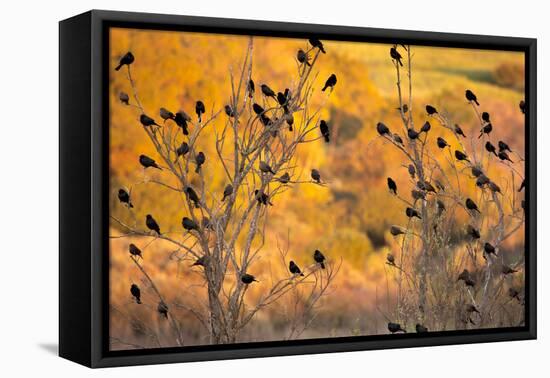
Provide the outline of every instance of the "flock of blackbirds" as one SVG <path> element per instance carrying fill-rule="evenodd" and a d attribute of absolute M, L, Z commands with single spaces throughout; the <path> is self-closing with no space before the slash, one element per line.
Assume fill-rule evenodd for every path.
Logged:
<path fill-rule="evenodd" d="M 471 162 L 467 154 L 463 151 L 456 149 L 453 154 L 457 161 L 467 163 L 476 182 L 476 186 L 482 189 L 487 188 L 492 192 L 501 194 L 501 189 L 496 183 L 487 177 L 481 168 Z M 417 200 L 426 200 L 428 193 L 437 196 L 438 190 L 445 191 L 444 187 L 439 181 L 435 180 L 436 188 L 428 181 L 417 181 L 416 186 L 410 191 L 415 204 Z M 498 149 L 488 139 L 485 144 L 485 149 L 499 160 L 514 164 L 508 153 L 513 153 L 508 144 L 503 141 L 498 142 Z M 398 133 L 392 133 L 388 126 L 380 121 L 376 127 L 378 134 L 405 149 L 404 141 Z M 409 128 L 406 135 L 413 144 L 424 133 L 426 137 L 423 142 L 425 145 L 428 133 L 431 129 L 431 124 L 427 120 L 419 131 Z M 481 112 L 482 125 L 478 139 L 485 135 L 489 138 L 493 128 L 489 112 Z M 476 283 L 474 276 L 465 268 L 458 277 L 458 281 L 463 281 L 466 287 L 475 287 Z M 482 213 L 476 203 L 470 198 L 466 198 L 464 206 L 472 217 Z M 473 241 L 481 240 L 481 232 L 473 225 L 469 223 L 466 227 L 466 234 Z M 483 257 L 487 259 L 490 255 L 497 256 L 497 248 L 486 240 L 483 245 Z M 473 90 L 468 89 L 464 92 L 466 100 L 475 107 L 481 106 Z M 397 44 L 390 49 L 390 57 L 395 61 L 396 65 L 403 66 L 401 54 L 397 51 Z M 410 219 L 415 218 L 422 219 L 420 212 L 413 207 L 407 206 L 404 214 Z M 396 182 L 389 176 L 387 181 L 388 191 L 397 197 L 398 190 Z M 406 332 L 399 323 L 388 322 L 389 333 Z M 451 149 L 451 145 L 442 137 L 438 136 L 435 143 L 439 149 Z M 394 236 L 407 234 L 407 230 L 399 226 L 392 225 L 389 232 Z M 428 104 L 425 108 L 427 116 L 437 119 L 439 113 L 435 107 Z M 459 125 L 454 125 L 454 131 L 457 138 L 467 138 Z M 388 253 L 386 259 L 386 264 L 397 267 L 394 254 Z M 441 199 L 437 199 L 438 217 L 446 210 L 444 203 Z M 515 269 L 503 264 L 501 272 L 505 275 L 516 273 Z M 413 181 L 418 169 L 411 163 L 407 169 Z M 468 304 L 465 309 L 467 314 L 480 313 L 474 305 Z M 416 324 L 416 331 L 420 333 L 429 331 L 426 327 L 420 324 Z M 518 291 L 510 287 L 509 294 L 511 298 L 519 298 Z M 519 107 L 522 113 L 526 112 L 526 102 L 521 100 Z M 404 113 L 408 113 L 408 106 L 404 105 L 396 109 Z M 523 180 L 518 191 L 522 191 L 525 187 L 525 180 Z M 475 324 L 470 315 L 466 321 Z M 525 208 L 525 201 L 520 204 Z"/>
<path fill-rule="evenodd" d="M 274 99 L 283 111 L 283 118 L 292 133 L 294 120 L 291 107 L 292 93 L 287 87 L 284 92 L 276 92 L 266 84 L 261 84 L 260 88 L 262 96 Z M 185 111 L 181 110 L 175 113 L 161 106 L 159 115 L 163 122 L 172 121 L 179 127 L 184 135 L 189 135 L 189 123 L 193 120 Z M 296 56 L 297 61 L 302 65 L 311 66 L 309 52 L 314 49 L 318 49 L 322 54 L 326 53 L 323 43 L 317 39 L 312 38 L 308 40 L 312 47 L 307 51 L 299 49 Z M 277 118 L 272 119 L 267 115 L 267 111 L 259 104 L 254 102 L 252 108 L 260 121 L 264 126 L 269 127 L 273 125 Z M 139 118 L 141 125 L 155 133 L 162 125 L 143 112 Z M 154 159 L 142 153 L 139 157 L 139 162 L 143 169 L 154 168 L 160 170 L 164 170 Z M 183 141 L 175 150 L 174 164 L 191 152 L 191 148 L 187 142 Z M 151 214 L 146 214 L 145 226 L 158 236 L 162 235 L 160 227 L 158 223 Z M 187 199 L 197 208 L 201 207 L 200 198 L 191 186 L 187 186 L 184 190 Z M 182 227 L 188 232 L 200 232 L 201 227 L 192 219 L 188 217 L 182 217 Z M 118 192 L 118 200 L 129 208 L 134 208 L 129 192 L 121 187 Z M 200 151 L 194 155 L 195 173 L 199 174 L 206 161 L 206 156 L 204 152 Z M 129 51 L 120 60 L 114 70 L 118 71 L 124 66 L 129 66 L 134 63 L 136 57 Z M 273 205 L 268 194 L 256 189 L 254 195 L 258 205 Z M 319 126 L 321 136 L 327 144 L 330 140 L 330 131 L 327 122 L 320 119 Z M 195 111 L 199 125 L 203 122 L 202 117 L 206 112 L 204 101 L 198 100 L 195 105 Z M 321 269 L 325 269 L 326 258 L 321 251 L 315 250 L 313 254 L 313 260 Z M 260 160 L 258 168 L 262 175 L 270 174 L 274 177 L 276 173 L 268 163 Z M 336 74 L 330 74 L 322 89 L 322 93 L 328 89 L 333 90 L 337 82 Z M 133 283 L 130 288 L 130 292 L 136 303 L 141 305 L 141 294 L 139 286 Z M 248 273 L 242 273 L 239 278 L 243 284 L 248 285 L 254 282 L 259 282 L 256 277 Z M 288 267 L 289 271 L 295 276 L 304 276 L 303 272 L 295 262 L 291 260 Z M 135 258 L 143 258 L 142 251 L 132 242 L 129 246 L 129 254 Z M 222 203 L 234 194 L 233 185 L 227 184 L 223 191 Z M 247 84 L 248 97 L 253 99 L 256 87 L 254 81 L 250 78 Z M 164 317 L 168 318 L 168 306 L 162 301 L 158 304 L 157 311 Z M 231 118 L 238 116 L 237 111 L 228 104 L 224 106 L 224 113 Z M 311 169 L 311 181 L 321 184 L 321 175 L 318 169 Z M 191 265 L 207 267 L 208 256 L 202 255 Z M 130 105 L 130 96 L 124 92 L 119 92 L 119 101 L 125 105 Z M 290 183 L 291 178 L 288 172 L 275 179 L 284 185 Z M 212 228 L 210 221 L 205 217 L 202 222 L 202 228 Z M 270 130 L 271 135 L 276 137 L 276 130 Z"/>

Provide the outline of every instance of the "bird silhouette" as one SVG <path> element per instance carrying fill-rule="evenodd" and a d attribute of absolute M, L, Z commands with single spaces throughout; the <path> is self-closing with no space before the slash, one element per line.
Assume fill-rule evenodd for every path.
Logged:
<path fill-rule="evenodd" d="M 143 259 L 142 254 L 142 252 L 135 244 L 131 243 L 129 245 L 129 253 L 133 256 L 139 257 Z"/>
<path fill-rule="evenodd" d="M 155 126 L 159 126 L 160 128 L 160 125 L 156 123 L 156 121 L 152 118 L 148 116 L 145 114 L 141 114 L 140 116 L 140 120 L 141 124 L 145 127 Z"/>
<path fill-rule="evenodd" d="M 388 127 L 384 124 L 382 122 L 378 122 L 377 125 L 377 131 L 381 136 L 390 134 L 390 131 Z"/>
<path fill-rule="evenodd" d="M 401 55 L 397 50 L 396 46 L 390 48 L 390 57 L 394 60 L 401 66 L 403 66 L 402 60 L 402 56 Z"/>
<path fill-rule="evenodd" d="M 387 184 L 390 191 L 391 193 L 392 191 L 394 195 L 397 195 L 397 186 L 394 180 L 390 177 L 388 177 L 387 180 Z"/>
<path fill-rule="evenodd" d="M 118 192 L 118 198 L 120 202 L 126 204 L 129 208 L 133 208 L 134 207 L 130 199 L 130 197 L 129 193 L 125 190 L 121 188 L 120 188 Z"/>
<path fill-rule="evenodd" d="M 268 205 L 273 206 L 273 205 L 269 200 L 269 195 L 263 192 L 260 192 L 257 188 L 254 192 L 255 197 L 258 202 L 258 205 L 262 205 L 262 204 L 267 206 Z"/>
<path fill-rule="evenodd" d="M 494 254 L 496 257 L 496 250 L 494 246 L 488 242 L 487 241 L 484 245 L 484 250 L 487 255 Z"/>
<path fill-rule="evenodd" d="M 283 184 L 286 184 L 290 182 L 290 176 L 288 172 L 286 172 L 278 178 L 278 181 Z"/>
<path fill-rule="evenodd" d="M 424 132 L 427 133 L 431 128 L 431 124 L 427 121 L 426 121 L 421 128 L 420 132 Z"/>
<path fill-rule="evenodd" d="M 253 106 L 253 111 L 258 115 L 260 115 L 264 113 L 265 111 L 263 107 L 256 103 L 254 103 Z"/>
<path fill-rule="evenodd" d="M 315 182 L 320 184 L 321 182 L 321 176 L 320 172 L 316 169 L 312 169 L 311 172 L 311 177 Z"/>
<path fill-rule="evenodd" d="M 469 224 L 466 229 L 468 235 L 473 239 L 480 239 L 481 236 L 479 230 L 477 229 L 473 226 Z"/>
<path fill-rule="evenodd" d="M 194 230 L 199 231 L 199 227 L 198 224 L 191 219 L 187 217 L 183 217 L 182 220 L 182 225 L 185 230 L 189 231 Z"/>
<path fill-rule="evenodd" d="M 263 173 L 270 173 L 274 175 L 275 173 L 271 167 L 266 162 L 262 161 L 260 161 L 259 164 L 259 170 Z"/>
<path fill-rule="evenodd" d="M 199 99 L 196 103 L 195 110 L 196 113 L 198 118 L 199 123 L 203 122 L 202 121 L 201 115 L 205 113 L 205 107 L 204 103 L 200 100 Z"/>
<path fill-rule="evenodd" d="M 399 134 L 395 133 L 393 135 L 393 139 L 395 143 L 400 144 L 402 147 L 404 144 L 403 139 L 401 138 Z"/>
<path fill-rule="evenodd" d="M 258 282 L 254 276 L 250 274 L 245 273 L 241 275 L 241 282 L 247 285 L 251 284 L 253 282 Z"/>
<path fill-rule="evenodd" d="M 140 163 L 145 169 L 151 167 L 158 168 L 156 169 L 162 170 L 162 168 L 158 166 L 158 165 L 155 161 L 155 160 L 143 154 L 139 156 L 139 161 Z"/>
<path fill-rule="evenodd" d="M 261 85 L 261 90 L 264 96 L 269 97 L 276 99 L 276 97 L 275 93 L 268 85 L 264 84 Z"/>
<path fill-rule="evenodd" d="M 207 259 L 206 255 L 202 255 L 204 256 L 200 256 L 191 266 L 201 266 L 205 267 L 206 265 Z"/>
<path fill-rule="evenodd" d="M 324 48 L 323 44 L 319 39 L 311 38 L 310 37 L 309 42 L 314 48 L 318 48 L 321 52 L 325 54 L 326 52 Z"/>
<path fill-rule="evenodd" d="M 399 323 L 397 323 L 389 322 L 387 326 L 389 332 L 393 334 L 399 332 L 407 333 L 406 330 L 403 329 Z"/>
<path fill-rule="evenodd" d="M 393 254 L 389 253 L 388 253 L 386 257 L 386 262 L 387 264 L 395 266 L 395 258 Z"/>
<path fill-rule="evenodd" d="M 507 151 L 511 153 L 512 153 L 512 151 L 508 145 L 503 141 L 499 141 L 498 143 L 499 151 Z"/>
<path fill-rule="evenodd" d="M 410 218 L 417 217 L 415 218 L 422 219 L 419 212 L 415 209 L 410 207 L 407 207 L 405 212 L 407 217 Z"/>
<path fill-rule="evenodd" d="M 482 174 L 478 176 L 476 180 L 476 186 L 481 187 L 482 187 L 485 185 L 490 183 L 490 180 L 486 175 Z"/>
<path fill-rule="evenodd" d="M 407 136 L 412 140 L 414 140 L 418 138 L 420 134 L 418 132 L 411 128 L 410 127 L 407 131 Z"/>
<path fill-rule="evenodd" d="M 322 89 L 323 92 L 330 87 L 332 91 L 337 82 L 337 78 L 335 74 L 333 72 L 326 81 L 324 86 Z"/>
<path fill-rule="evenodd" d="M 487 124 L 483 126 L 480 130 L 480 135 L 478 136 L 478 140 L 479 139 L 485 134 L 489 135 L 492 131 L 493 129 L 493 127 L 491 123 L 487 123 Z"/>
<path fill-rule="evenodd" d="M 294 117 L 292 113 L 290 112 L 284 114 L 284 118 L 289 127 L 289 131 L 291 132 L 293 131 Z M 325 139 L 326 141 L 326 138 Z"/>
<path fill-rule="evenodd" d="M 119 99 L 121 102 L 122 103 L 126 105 L 130 105 L 129 102 L 129 96 L 128 94 L 124 92 L 120 92 L 119 95 Z"/>
<path fill-rule="evenodd" d="M 324 262 L 326 259 L 322 252 L 318 250 L 315 250 L 313 256 L 315 262 L 319 264 L 322 269 L 325 269 L 325 265 Z"/>
<path fill-rule="evenodd" d="M 457 282 L 462 281 L 460 280 L 465 281 L 471 278 L 470 273 L 467 269 L 464 269 L 458 276 Z"/>
<path fill-rule="evenodd" d="M 304 275 L 301 271 L 297 264 L 293 261 L 291 260 L 289 263 L 289 270 L 292 274 L 297 275 L 304 276 Z"/>
<path fill-rule="evenodd" d="M 454 129 L 454 130 L 456 134 L 461 136 L 465 138 L 466 138 L 466 136 L 461 128 L 458 124 L 455 124 Z"/>
<path fill-rule="evenodd" d="M 416 172 L 415 168 L 413 164 L 409 164 L 407 168 L 408 170 L 408 172 L 412 179 L 414 179 L 416 174 Z"/>
<path fill-rule="evenodd" d="M 147 214 L 146 217 L 146 225 L 150 230 L 154 231 L 159 235 L 161 235 L 160 227 L 159 226 L 155 219 L 149 214 Z"/>
<path fill-rule="evenodd" d="M 474 177 L 478 177 L 483 174 L 483 172 L 480 168 L 476 166 L 472 166 L 471 169 L 472 174 Z"/>
<path fill-rule="evenodd" d="M 499 151 L 498 155 L 497 155 L 499 159 L 505 161 L 509 161 L 510 163 L 514 163 L 510 158 L 506 152 L 504 151 Z"/>
<path fill-rule="evenodd" d="M 477 105 L 479 106 L 480 105 L 478 101 L 476 96 L 471 90 L 467 89 L 465 92 L 465 96 L 468 101 L 469 102 L 473 102 Z"/>
<path fill-rule="evenodd" d="M 488 184 L 489 189 L 493 192 L 496 193 L 500 193 L 502 194 L 500 187 L 495 183 L 492 181 L 491 180 Z"/>
<path fill-rule="evenodd" d="M 519 107 L 522 113 L 525 114 L 526 112 L 527 106 L 525 101 L 523 100 L 522 99 L 519 103 Z"/>
<path fill-rule="evenodd" d="M 307 66 L 311 66 L 310 62 L 309 61 L 309 57 L 307 53 L 304 50 L 300 49 L 297 52 L 297 60 L 302 64 L 306 64 Z"/>
<path fill-rule="evenodd" d="M 479 213 L 481 213 L 478 207 L 474 201 L 469 198 L 467 198 L 465 202 L 466 207 L 467 209 L 472 211 L 476 211 Z"/>
<path fill-rule="evenodd" d="M 404 229 L 398 226 L 392 225 L 390 228 L 390 232 L 393 236 L 397 236 L 403 234 L 407 233 L 406 232 Z"/>
<path fill-rule="evenodd" d="M 229 117 L 234 117 L 235 115 L 234 111 L 230 105 L 228 104 L 224 106 L 224 108 L 225 114 Z"/>
<path fill-rule="evenodd" d="M 321 120 L 319 124 L 320 131 L 322 136 L 323 136 L 326 143 L 329 143 L 330 141 L 330 133 L 328 125 L 325 120 Z"/>
<path fill-rule="evenodd" d="M 233 186 L 231 184 L 227 184 L 225 188 L 224 187 L 222 202 L 233 193 Z"/>
<path fill-rule="evenodd" d="M 255 91 L 255 84 L 253 80 L 251 79 L 250 78 L 247 84 L 247 89 L 249 98 L 253 98 Z"/>
<path fill-rule="evenodd" d="M 494 154 L 494 155 L 498 157 L 498 155 L 496 151 L 496 147 L 489 141 L 487 141 L 485 145 L 485 149 L 489 152 Z"/>
<path fill-rule="evenodd" d="M 203 164 L 205 163 L 206 157 L 205 155 L 202 151 L 198 153 L 195 158 L 195 162 L 196 166 L 195 173 L 199 173 Z"/>
<path fill-rule="evenodd" d="M 480 312 L 475 305 L 469 304 L 467 304 L 465 310 L 469 313 L 476 313 L 480 314 Z"/>
<path fill-rule="evenodd" d="M 137 304 L 141 304 L 141 293 L 139 288 L 138 285 L 134 284 L 132 284 L 130 290 L 131 295 L 134 297 Z"/>
<path fill-rule="evenodd" d="M 455 158 L 459 161 L 465 161 L 470 162 L 467 155 L 463 152 L 459 150 L 455 150 Z"/>
<path fill-rule="evenodd" d="M 177 125 L 182 131 L 184 135 L 189 135 L 189 133 L 187 124 L 190 120 L 190 118 L 184 111 L 180 111 L 175 114 L 174 121 Z"/>
<path fill-rule="evenodd" d="M 179 157 L 182 156 L 183 156 L 188 153 L 190 149 L 188 144 L 186 142 L 182 142 L 182 143 L 176 150 L 176 158 L 174 161 L 174 163 L 176 163 Z"/>
<path fill-rule="evenodd" d="M 434 107 L 428 104 L 425 108 L 428 115 L 433 116 L 433 115 L 438 113 L 437 109 Z"/>
<path fill-rule="evenodd" d="M 175 114 L 167 109 L 163 107 L 161 107 L 159 111 L 159 114 L 160 116 L 164 121 L 165 122 L 170 119 L 173 120 L 175 119 Z"/>
<path fill-rule="evenodd" d="M 417 333 L 424 333 L 428 332 L 428 328 L 422 325 L 417 323 L 415 327 Z"/>
<path fill-rule="evenodd" d="M 118 65 L 115 68 L 116 71 L 119 71 L 122 66 L 126 65 L 128 66 L 132 64 L 133 63 L 135 59 L 134 55 L 130 52 L 128 52 L 123 56 L 122 56 L 120 60 Z"/>
<path fill-rule="evenodd" d="M 481 116 L 482 120 L 487 123 L 488 123 L 492 122 L 490 120 L 490 114 L 487 112 L 483 112 Z"/>
<path fill-rule="evenodd" d="M 190 201 L 194 204 L 195 208 L 200 208 L 200 201 L 198 196 L 194 189 L 190 186 L 186 186 L 184 191 L 189 200 Z"/>

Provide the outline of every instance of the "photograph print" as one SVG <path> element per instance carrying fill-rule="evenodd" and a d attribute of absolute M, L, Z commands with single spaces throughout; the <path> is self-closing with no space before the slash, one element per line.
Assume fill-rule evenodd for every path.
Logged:
<path fill-rule="evenodd" d="M 110 351 L 384 335 L 397 338 L 404 334 L 525 327 L 525 195 L 528 184 L 525 180 L 525 52 L 362 42 L 333 41 L 314 38 L 288 38 L 110 27 L 108 39 L 109 228 L 108 337 Z"/>

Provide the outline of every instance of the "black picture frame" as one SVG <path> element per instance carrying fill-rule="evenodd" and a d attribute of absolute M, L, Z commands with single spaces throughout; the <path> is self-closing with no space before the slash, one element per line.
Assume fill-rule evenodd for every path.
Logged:
<path fill-rule="evenodd" d="M 59 294 L 59 356 L 90 367 L 99 367 L 242 358 L 396 348 L 535 339 L 537 334 L 536 299 L 536 159 L 537 39 L 396 30 L 305 24 L 92 10 L 60 22 L 59 78 L 60 155 Z M 519 51 L 525 52 L 525 99 L 527 104 L 525 133 L 526 146 L 525 157 L 527 186 L 526 203 L 526 285 L 525 289 L 526 323 L 524 327 L 480 330 L 435 332 L 426 334 L 382 335 L 222 345 L 212 345 L 125 351 L 109 351 L 108 346 L 108 128 L 108 76 L 107 69 L 109 27 L 123 27 L 165 30 L 305 38 L 314 35 L 321 39 L 421 45 Z"/>

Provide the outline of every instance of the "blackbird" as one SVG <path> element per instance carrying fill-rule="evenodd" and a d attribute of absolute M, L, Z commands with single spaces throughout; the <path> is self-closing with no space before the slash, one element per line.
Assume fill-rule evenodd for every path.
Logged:
<path fill-rule="evenodd" d="M 475 104 L 479 106 L 480 105 L 475 94 L 470 90 L 468 90 L 470 89 L 466 90 L 465 95 L 466 99 L 470 102 L 474 102 Z"/>
<path fill-rule="evenodd" d="M 289 264 L 289 271 L 293 274 L 297 275 L 304 276 L 304 275 L 294 261 L 291 260 Z"/>
<path fill-rule="evenodd" d="M 399 134 L 395 133 L 394 132 L 393 137 L 394 142 L 403 146 L 404 144 L 403 140 L 400 136 Z"/>
<path fill-rule="evenodd" d="M 261 90 L 264 96 L 269 97 L 276 99 L 276 97 L 275 93 L 268 85 L 264 84 L 261 85 Z"/>
<path fill-rule="evenodd" d="M 392 191 L 394 195 L 397 195 L 397 187 L 395 181 L 390 177 L 388 177 L 387 180 L 387 184 L 390 191 L 391 193 Z"/>
<path fill-rule="evenodd" d="M 468 279 L 470 279 L 470 274 L 468 270 L 466 269 L 464 269 L 459 275 L 457 281 L 457 282 L 462 280 L 465 281 Z"/>
<path fill-rule="evenodd" d="M 485 149 L 489 152 L 494 154 L 494 155 L 498 157 L 498 155 L 496 151 L 496 147 L 489 141 L 487 141 L 485 145 Z"/>
<path fill-rule="evenodd" d="M 293 131 L 294 117 L 292 113 L 290 112 L 286 113 L 285 112 L 284 118 L 289 127 L 289 131 L 291 132 Z"/>
<path fill-rule="evenodd" d="M 179 157 L 182 156 L 183 156 L 188 153 L 190 149 L 188 144 L 186 142 L 182 142 L 182 143 L 176 150 L 176 158 L 174 161 L 174 163 L 176 163 Z"/>
<path fill-rule="evenodd" d="M 229 105 L 225 105 L 224 108 L 224 110 L 227 116 L 230 117 L 234 117 L 235 115 L 235 114 L 231 106 Z"/>
<path fill-rule="evenodd" d="M 407 168 L 408 170 L 409 175 L 410 175 L 414 180 L 416 172 L 415 168 L 413 164 L 409 164 Z"/>
<path fill-rule="evenodd" d="M 491 180 L 488 184 L 490 190 L 495 193 L 500 193 L 502 194 L 500 187 L 495 183 L 492 181 Z"/>
<path fill-rule="evenodd" d="M 450 146 L 446 141 L 446 140 L 441 137 L 437 137 L 437 146 L 441 149 L 445 148 L 446 147 L 450 147 Z"/>
<path fill-rule="evenodd" d="M 129 102 L 129 96 L 128 94 L 124 92 L 120 92 L 119 95 L 119 99 L 121 102 L 122 103 L 126 105 L 130 105 Z"/>
<path fill-rule="evenodd" d="M 307 66 L 311 66 L 310 62 L 309 61 L 309 57 L 307 53 L 301 49 L 299 49 L 297 53 L 297 60 L 302 64 L 306 64 Z"/>
<path fill-rule="evenodd" d="M 475 305 L 469 304 L 467 304 L 466 307 L 466 312 L 471 313 L 475 313 L 473 312 L 480 314 L 479 310 L 477 309 Z"/>
<path fill-rule="evenodd" d="M 259 167 L 260 171 L 264 173 L 268 173 L 275 174 L 275 173 L 272 169 L 266 162 L 262 161 L 259 162 Z"/>
<path fill-rule="evenodd" d="M 141 114 L 140 116 L 140 120 L 141 124 L 145 127 L 152 126 L 159 126 L 161 125 L 157 124 L 155 120 L 145 114 Z"/>
<path fill-rule="evenodd" d="M 426 181 L 418 181 L 417 183 L 417 187 L 422 190 L 427 192 L 431 192 L 436 193 L 436 191 L 432 184 Z"/>
<path fill-rule="evenodd" d="M 159 235 L 161 235 L 160 227 L 159 226 L 155 219 L 149 214 L 147 214 L 146 217 L 146 225 L 150 230 L 154 231 Z"/>
<path fill-rule="evenodd" d="M 199 99 L 196 103 L 195 110 L 196 113 L 198 118 L 199 123 L 201 123 L 202 122 L 201 115 L 205 113 L 205 107 L 204 103 L 200 100 Z"/>
<path fill-rule="evenodd" d="M 420 200 L 420 199 L 424 200 L 426 199 L 426 195 L 423 191 L 415 190 L 417 189 L 412 189 L 411 194 L 413 199 L 416 200 Z"/>
<path fill-rule="evenodd" d="M 206 158 L 205 154 L 201 151 L 196 155 L 195 160 L 196 166 L 195 173 L 199 173 L 203 164 L 205 163 Z"/>
<path fill-rule="evenodd" d="M 251 284 L 253 282 L 259 282 L 254 278 L 256 277 L 250 274 L 245 273 L 241 275 L 241 282 L 247 285 Z"/>
<path fill-rule="evenodd" d="M 461 128 L 458 124 L 455 124 L 454 129 L 454 130 L 456 134 L 461 136 L 465 138 L 466 138 L 466 136 Z"/>
<path fill-rule="evenodd" d="M 431 124 L 427 121 L 426 121 L 421 128 L 420 132 L 424 132 L 427 133 L 431 128 Z"/>
<path fill-rule="evenodd" d="M 312 169 L 311 172 L 311 177 L 315 182 L 320 183 L 321 183 L 321 176 L 320 172 L 316 169 Z"/>
<path fill-rule="evenodd" d="M 518 271 L 514 269 L 509 266 L 503 264 L 502 267 L 502 274 L 506 275 L 510 274 L 514 274 L 514 273 L 518 272 Z"/>
<path fill-rule="evenodd" d="M 392 265 L 396 266 L 395 265 L 395 258 L 393 254 L 389 253 L 388 253 L 386 257 L 386 260 L 387 264 Z"/>
<path fill-rule="evenodd" d="M 134 256 L 138 257 L 143 258 L 142 256 L 142 252 L 135 244 L 131 243 L 129 245 L 129 253 L 133 256 Z"/>
<path fill-rule="evenodd" d="M 492 132 L 493 128 L 492 124 L 490 123 L 488 123 L 482 127 L 480 131 L 480 135 L 478 137 L 479 140 L 483 135 L 483 134 L 487 134 L 488 135 Z"/>
<path fill-rule="evenodd" d="M 416 332 L 419 333 L 424 333 L 428 332 L 428 328 L 420 324 L 416 324 L 415 329 L 416 327 Z"/>
<path fill-rule="evenodd" d="M 391 58 L 397 62 L 400 66 L 403 66 L 401 54 L 397 51 L 396 47 L 395 46 L 391 48 L 390 49 L 390 54 Z"/>
<path fill-rule="evenodd" d="M 258 202 L 259 205 L 268 205 L 273 206 L 273 205 L 269 200 L 269 195 L 265 193 L 260 193 L 260 192 L 257 188 L 254 193 L 255 193 L 255 197 Z"/>
<path fill-rule="evenodd" d="M 332 91 L 337 82 L 337 78 L 335 74 L 333 72 L 326 81 L 324 86 L 322 89 L 323 92 L 330 87 Z"/>
<path fill-rule="evenodd" d="M 389 129 L 384 123 L 380 122 L 378 122 L 376 128 L 377 126 L 377 131 L 381 136 L 390 134 L 390 130 Z"/>
<path fill-rule="evenodd" d="M 490 123 L 490 114 L 487 112 L 483 112 L 481 116 L 482 120 L 487 123 Z"/>
<path fill-rule="evenodd" d="M 184 135 L 189 135 L 187 124 L 190 120 L 189 116 L 183 111 L 180 111 L 175 114 L 174 120 L 177 125 L 181 128 Z"/>
<path fill-rule="evenodd" d="M 190 266 L 201 266 L 205 267 L 206 265 L 206 263 L 207 257 L 204 255 L 200 257 Z"/>
<path fill-rule="evenodd" d="M 143 154 L 139 156 L 139 161 L 140 163 L 145 169 L 151 167 L 158 168 L 156 169 L 162 170 L 162 168 L 158 166 L 156 162 L 151 158 Z"/>
<path fill-rule="evenodd" d="M 402 107 L 399 107 L 395 109 L 401 111 L 404 113 L 404 114 L 408 112 L 409 108 L 408 110 L 408 106 L 407 104 L 403 104 Z"/>
<path fill-rule="evenodd" d="M 122 66 L 126 65 L 128 66 L 133 63 L 135 59 L 134 55 L 130 52 L 127 52 L 120 60 L 118 65 L 115 68 L 116 71 L 119 71 Z"/>
<path fill-rule="evenodd" d="M 328 125 L 325 120 L 321 120 L 319 124 L 320 131 L 326 143 L 329 143 L 330 141 L 330 133 Z"/>
<path fill-rule="evenodd" d="M 249 98 L 253 98 L 255 91 L 255 84 L 253 80 L 251 79 L 250 78 L 247 85 L 247 89 Z"/>
<path fill-rule="evenodd" d="M 182 225 L 185 230 L 189 231 L 194 230 L 199 231 L 199 227 L 198 224 L 191 219 L 187 217 L 183 217 L 182 220 Z"/>
<path fill-rule="evenodd" d="M 325 265 L 324 262 L 326 259 L 322 252 L 318 250 L 315 250 L 313 255 L 314 261 L 320 265 L 322 269 L 325 269 Z"/>
<path fill-rule="evenodd" d="M 487 241 L 484 245 L 484 250 L 486 254 L 491 255 L 489 254 L 494 254 L 496 257 L 496 250 L 494 246 L 488 242 Z"/>
<path fill-rule="evenodd" d="M 419 133 L 413 129 L 411 128 L 410 127 L 407 131 L 407 136 L 412 140 L 414 140 L 418 138 L 419 137 Z"/>
<path fill-rule="evenodd" d="M 233 193 L 233 186 L 230 184 L 229 184 L 224 188 L 222 202 Z"/>
<path fill-rule="evenodd" d="M 486 175 L 482 174 L 476 179 L 476 184 L 478 187 L 482 187 L 485 185 L 490 183 L 490 180 Z"/>
<path fill-rule="evenodd" d="M 199 198 L 197 194 L 191 186 L 187 186 L 185 189 L 185 193 L 190 201 L 194 203 L 195 208 L 200 208 L 200 202 Z"/>
<path fill-rule="evenodd" d="M 426 105 L 426 111 L 428 115 L 433 116 L 433 115 L 438 113 L 436 108 L 430 105 Z"/>
<path fill-rule="evenodd" d="M 290 182 L 290 176 L 288 172 L 286 172 L 278 178 L 278 181 L 283 184 L 286 184 Z"/>
<path fill-rule="evenodd" d="M 288 110 L 285 105 L 287 105 L 288 101 L 288 100 L 285 95 L 281 92 L 278 92 L 276 97 L 279 104 L 280 105 L 284 107 L 286 113 L 287 110 L 288 112 Z"/>
<path fill-rule="evenodd" d="M 391 322 L 389 322 L 387 326 L 389 332 L 393 334 L 399 332 L 407 333 L 406 330 L 403 329 L 400 324 Z"/>
<path fill-rule="evenodd" d="M 521 192 L 525 187 L 525 179 L 523 179 L 521 184 L 518 190 L 518 192 Z"/>
<path fill-rule="evenodd" d="M 498 156 L 499 159 L 504 161 L 508 161 L 512 163 L 514 163 L 510 158 L 506 152 L 504 151 L 500 151 L 497 156 Z"/>
<path fill-rule="evenodd" d="M 526 107 L 527 109 L 526 102 L 523 100 L 522 99 L 519 103 L 519 107 L 522 113 L 525 114 L 526 112 Z"/>
<path fill-rule="evenodd" d="M 503 141 L 499 141 L 498 143 L 499 151 L 510 151 L 508 152 L 512 153 L 512 151 L 508 145 L 504 142 Z"/>
<path fill-rule="evenodd" d="M 479 213 L 480 213 L 480 209 L 479 211 L 478 207 L 474 201 L 469 198 L 467 198 L 465 202 L 466 207 L 467 209 L 472 211 L 476 211 Z"/>
<path fill-rule="evenodd" d="M 455 150 L 455 156 L 458 161 L 465 161 L 470 162 L 467 155 L 463 152 L 458 150 Z"/>
<path fill-rule="evenodd" d="M 157 311 L 167 319 L 168 317 L 168 306 L 162 301 L 160 301 L 157 307 Z"/>
<path fill-rule="evenodd" d="M 160 116 L 164 121 L 165 122 L 169 119 L 175 120 L 175 114 L 172 112 L 163 107 L 161 107 L 159 111 L 159 114 Z"/>
<path fill-rule="evenodd" d="M 253 106 L 253 111 L 258 115 L 259 115 L 263 114 L 265 110 L 264 109 L 263 107 L 256 103 L 254 103 Z"/>
<path fill-rule="evenodd" d="M 141 295 L 139 287 L 135 284 L 132 284 L 130 290 L 131 295 L 134 297 L 137 304 L 141 304 Z"/>
<path fill-rule="evenodd" d="M 129 208 L 133 208 L 134 207 L 130 199 L 130 197 L 129 193 L 125 190 L 121 188 L 118 192 L 118 198 L 121 203 L 125 203 Z"/>
<path fill-rule="evenodd" d="M 418 219 L 422 219 L 419 212 L 417 210 L 410 207 L 407 207 L 405 212 L 407 217 L 410 218 L 417 217 Z"/>
<path fill-rule="evenodd" d="M 476 166 L 472 166 L 471 170 L 472 174 L 474 177 L 478 177 L 483 174 L 483 172 L 480 168 Z"/>
<path fill-rule="evenodd" d="M 406 232 L 404 229 L 398 226 L 392 225 L 390 228 L 390 232 L 393 236 L 397 236 L 403 234 L 407 233 Z"/>
<path fill-rule="evenodd" d="M 480 239 L 480 233 L 478 229 L 477 229 L 473 226 L 469 224 L 466 229 L 468 235 L 472 237 L 472 239 Z"/>
<path fill-rule="evenodd" d="M 309 42 L 314 48 L 318 48 L 322 53 L 326 53 L 325 49 L 324 48 L 323 43 L 319 40 L 314 38 L 310 38 L 309 41 Z"/>

